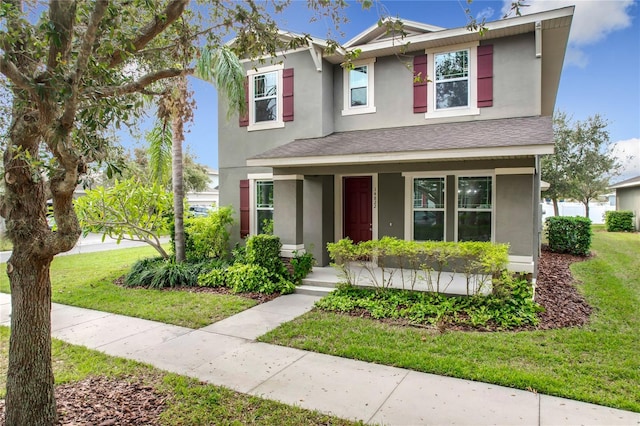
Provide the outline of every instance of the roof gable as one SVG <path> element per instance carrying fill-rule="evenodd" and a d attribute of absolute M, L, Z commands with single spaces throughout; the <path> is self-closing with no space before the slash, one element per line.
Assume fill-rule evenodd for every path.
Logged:
<path fill-rule="evenodd" d="M 445 28 L 397 18 L 386 18 L 368 28 L 342 45 L 346 48 L 349 48 L 383 40 L 390 39 L 400 39 L 401 36 L 388 31 L 386 22 L 401 21 L 403 25 L 403 31 L 405 32 L 405 36 L 408 37 L 444 30 Z"/>

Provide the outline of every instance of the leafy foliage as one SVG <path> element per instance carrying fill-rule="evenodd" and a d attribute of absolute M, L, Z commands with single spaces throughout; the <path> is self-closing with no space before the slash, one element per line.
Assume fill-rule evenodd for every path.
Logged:
<path fill-rule="evenodd" d="M 555 252 L 562 253 L 566 253 L 583 256 L 587 255 L 590 249 L 592 233 L 591 228 L 591 219 L 580 217 L 567 217 L 561 216 L 559 217 L 548 217 L 545 222 L 546 234 L 550 249 Z"/>
<path fill-rule="evenodd" d="M 185 220 L 185 250 L 186 260 L 190 262 L 196 262 L 214 258 L 223 259 L 228 256 L 230 234 L 229 229 L 234 222 L 232 209 L 229 207 L 223 207 L 215 211 L 211 212 L 207 217 L 190 217 Z"/>
<path fill-rule="evenodd" d="M 115 238 L 119 243 L 122 239 L 147 242 L 164 258 L 168 258 L 168 254 L 163 249 L 159 239 L 160 234 L 167 231 L 169 226 L 169 216 L 171 212 L 171 195 L 160 186 L 156 184 L 146 185 L 133 178 L 117 181 L 112 188 L 106 188 L 102 186 L 95 189 L 86 191 L 86 195 L 75 200 L 75 211 L 85 234 L 90 232 L 101 233 L 105 237 Z"/>
<path fill-rule="evenodd" d="M 365 311 L 375 319 L 402 319 L 414 324 L 451 325 L 455 324 L 481 328 L 490 326 L 505 329 L 530 325 L 536 325 L 538 321 L 536 315 L 540 308 L 533 300 L 533 286 L 526 280 L 504 274 L 496 286 L 500 291 L 488 296 L 456 297 L 447 297 L 441 294 L 392 289 L 384 292 L 350 286 L 342 286 L 316 303 L 317 307 L 326 311 L 343 312 L 358 312 Z"/>
<path fill-rule="evenodd" d="M 279 237 L 271 235 L 259 234 L 248 237 L 246 244 L 246 263 L 260 266 L 264 268 L 274 275 L 282 276 L 287 274 L 286 269 L 280 257 L 280 250 L 282 246 Z"/>
<path fill-rule="evenodd" d="M 149 258 L 136 262 L 129 272 L 125 277 L 124 284 L 130 287 L 162 288 L 187 287 L 192 287 L 197 285 L 200 266 L 196 264 L 182 263 L 177 263 L 172 260 L 168 260 L 161 258 Z"/>
<path fill-rule="evenodd" d="M 403 288 L 407 285 L 413 289 L 419 276 L 427 281 L 433 291 L 439 292 L 446 286 L 441 281 L 442 273 L 446 270 L 462 273 L 467 277 L 467 295 L 472 293 L 470 285 L 473 276 L 484 276 L 487 281 L 495 276 L 499 276 L 506 267 L 508 260 L 508 245 L 485 242 L 462 242 L 458 243 L 433 241 L 419 242 L 402 240 L 390 237 L 384 237 L 379 240 L 365 241 L 355 244 L 348 238 L 327 245 L 330 256 L 348 284 L 355 285 L 357 280 L 353 266 L 365 269 L 369 274 L 371 282 L 377 289 L 386 289 L 391 285 L 392 275 L 397 272 L 401 276 Z M 380 281 L 375 271 L 378 267 L 382 272 Z M 377 265 L 371 264 L 371 259 L 377 259 Z M 408 283 L 405 283 L 405 275 L 408 275 Z M 393 266 L 395 270 L 389 270 L 389 266 Z"/>
<path fill-rule="evenodd" d="M 293 269 L 292 274 L 292 279 L 295 284 L 300 284 L 302 280 L 310 273 L 315 263 L 315 259 L 314 259 L 312 254 L 308 252 L 302 253 L 294 252 L 294 256 L 291 258 L 290 262 Z"/>
<path fill-rule="evenodd" d="M 609 211 L 605 212 L 605 220 L 606 230 L 609 232 L 633 232 L 634 229 L 633 224 L 633 218 L 634 214 L 632 211 L 624 210 L 619 210 L 617 211 Z"/>
<path fill-rule="evenodd" d="M 255 264 L 234 264 L 227 269 L 225 274 L 227 285 L 234 293 L 247 292 L 256 292 L 270 294 L 277 292 L 284 294 L 291 293 L 295 290 L 295 286 L 292 282 L 281 276 L 274 277 L 270 271 L 263 267 Z"/>

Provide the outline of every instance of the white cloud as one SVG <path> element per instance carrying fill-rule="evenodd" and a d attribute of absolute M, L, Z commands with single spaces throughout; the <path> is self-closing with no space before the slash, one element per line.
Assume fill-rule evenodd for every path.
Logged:
<path fill-rule="evenodd" d="M 490 7 L 486 7 L 477 14 L 476 17 L 477 21 L 481 22 L 483 19 L 487 21 L 488 21 L 493 17 L 494 13 L 494 9 Z"/>
<path fill-rule="evenodd" d="M 588 59 L 581 48 L 604 39 L 608 34 L 631 26 L 632 22 L 631 9 L 634 5 L 634 0 L 529 0 L 526 7 L 521 8 L 521 14 L 528 14 L 575 5 L 575 10 L 569 40 L 569 46 L 567 54 L 567 63 L 583 67 L 587 64 Z M 512 2 L 511 0 L 504 0 L 503 13 L 507 12 Z"/>
<path fill-rule="evenodd" d="M 618 158 L 622 165 L 621 175 L 613 179 L 616 182 L 628 179 L 633 177 L 640 176 L 640 137 L 621 141 L 619 141 L 613 144 L 613 154 Z"/>

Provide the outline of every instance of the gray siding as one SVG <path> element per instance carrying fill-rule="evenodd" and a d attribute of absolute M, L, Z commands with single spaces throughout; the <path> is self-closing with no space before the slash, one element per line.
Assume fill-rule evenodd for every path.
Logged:
<path fill-rule="evenodd" d="M 404 179 L 400 173 L 384 173 L 378 175 L 378 234 L 380 238 L 385 236 L 396 237 L 400 239 L 404 239 L 404 205 L 405 201 L 404 194 Z"/>
<path fill-rule="evenodd" d="M 620 188 L 616 189 L 616 210 L 629 210 L 634 212 L 634 225 L 636 231 L 640 231 L 640 187 L 633 187 L 629 188 Z"/>
<path fill-rule="evenodd" d="M 533 256 L 534 239 L 531 228 L 538 206 L 534 202 L 534 180 L 532 175 L 498 175 L 496 179 L 496 191 L 494 211 L 495 216 L 495 241 L 501 243 L 510 243 L 510 255 Z"/>

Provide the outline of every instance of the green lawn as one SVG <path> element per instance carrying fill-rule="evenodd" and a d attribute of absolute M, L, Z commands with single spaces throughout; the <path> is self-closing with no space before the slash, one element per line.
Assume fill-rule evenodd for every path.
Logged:
<path fill-rule="evenodd" d="M 56 384 L 76 382 L 90 376 L 105 376 L 112 379 L 124 379 L 133 377 L 151 386 L 166 399 L 166 407 L 161 417 L 161 425 L 207 425 L 220 424 L 229 425 L 236 424 L 275 425 L 352 425 L 356 423 L 315 412 L 235 392 L 228 389 L 204 384 L 193 379 L 164 372 L 143 364 L 109 356 L 102 353 L 62 342 L 54 339 L 52 348 L 54 372 Z M 0 398 L 4 398 L 6 386 L 6 375 L 9 341 L 9 328 L 0 326 Z"/>
<path fill-rule="evenodd" d="M 232 295 L 220 295 L 205 293 L 192 293 L 184 291 L 168 291 L 124 288 L 113 284 L 114 280 L 126 273 L 133 263 L 142 258 L 156 256 L 156 251 L 149 247 L 142 247 L 56 257 L 51 265 L 52 293 L 53 302 L 152 320 L 192 328 L 199 328 L 220 320 L 256 305 L 254 300 Z M 9 293 L 9 281 L 5 272 L 7 264 L 0 264 L 0 292 Z"/>
<path fill-rule="evenodd" d="M 578 286 L 596 310 L 588 327 L 548 331 L 488 333 L 476 332 L 446 332 L 442 334 L 430 329 L 393 326 L 369 320 L 315 310 L 262 336 L 259 340 L 313 351 L 438 374 L 492 383 L 640 412 L 640 245 L 640 234 L 606 233 L 598 229 L 594 235 L 592 248 L 596 255 L 594 259 L 573 265 L 572 272 L 583 283 Z"/>

